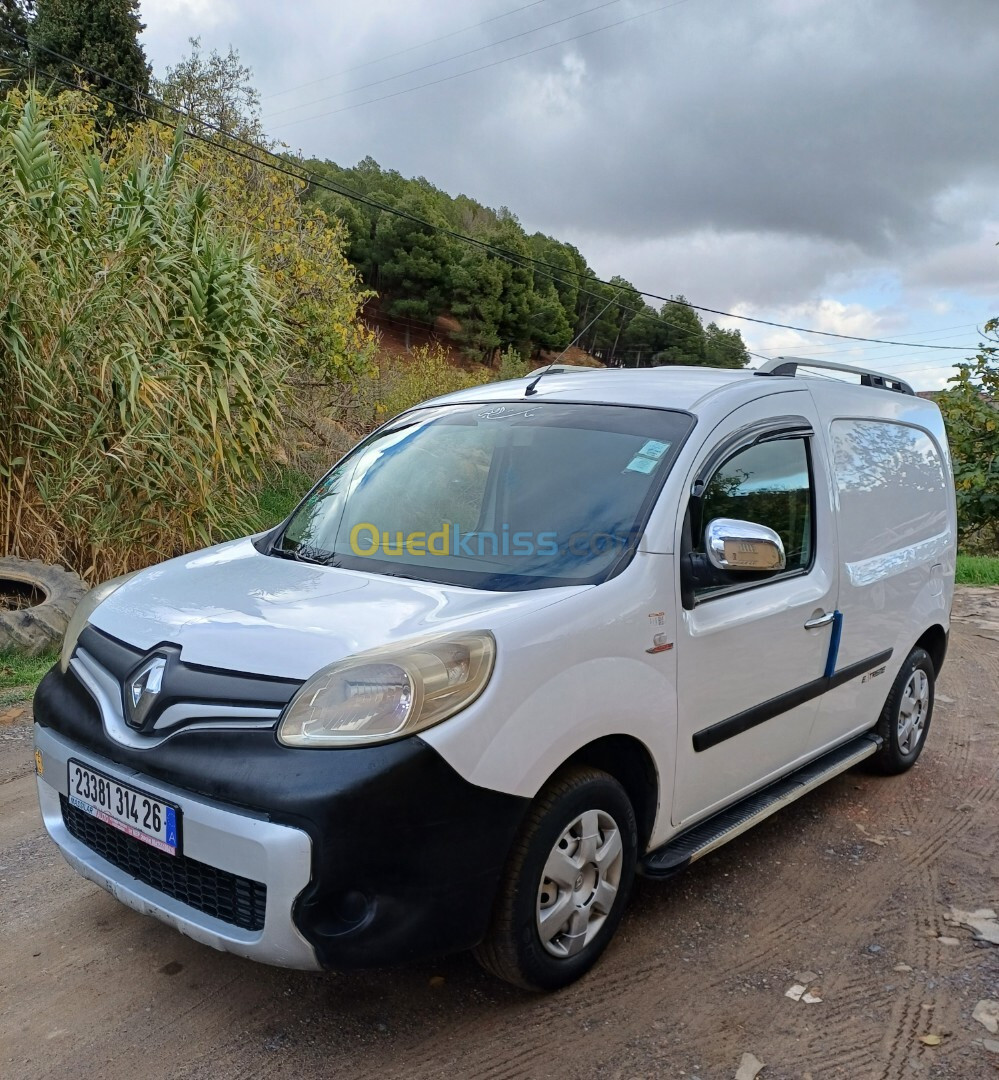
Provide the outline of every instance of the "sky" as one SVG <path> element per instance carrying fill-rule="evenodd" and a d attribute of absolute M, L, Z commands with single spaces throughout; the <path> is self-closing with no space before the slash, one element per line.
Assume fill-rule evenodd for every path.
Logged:
<path fill-rule="evenodd" d="M 860 344 L 721 318 L 720 325 L 738 327 L 754 354 L 806 356 L 872 367 L 908 378 L 919 391 L 941 388 L 959 361 L 975 353 L 985 321 L 999 315 L 999 157 L 993 122 L 999 101 L 999 25 L 993 0 L 498 0 L 141 0 L 142 42 L 157 76 L 189 51 L 188 38 L 199 35 L 204 49 L 234 47 L 255 75 L 266 132 L 294 150 L 349 166 L 369 154 L 383 166 L 514 212 L 525 227 L 575 243 L 601 278 L 620 274 L 641 289 L 739 315 L 842 333 L 959 350 Z"/>

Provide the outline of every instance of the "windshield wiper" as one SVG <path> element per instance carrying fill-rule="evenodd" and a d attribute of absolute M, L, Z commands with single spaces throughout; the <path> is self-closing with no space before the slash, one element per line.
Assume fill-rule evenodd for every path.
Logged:
<path fill-rule="evenodd" d="M 318 553 L 303 553 L 301 548 L 294 548 L 272 547 L 270 554 L 283 559 L 314 565 L 331 565 L 334 555 L 322 555 Z"/>

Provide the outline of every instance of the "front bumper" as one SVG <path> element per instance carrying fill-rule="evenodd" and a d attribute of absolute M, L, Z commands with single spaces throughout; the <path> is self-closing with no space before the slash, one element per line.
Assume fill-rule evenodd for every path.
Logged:
<path fill-rule="evenodd" d="M 123 903 L 141 913 L 155 917 L 203 944 L 267 963 L 299 969 L 320 968 L 314 949 L 293 923 L 291 913 L 296 899 L 311 879 L 311 840 L 304 831 L 191 797 L 189 793 L 113 763 L 90 752 L 54 732 L 35 725 L 35 745 L 41 756 L 42 773 L 37 778 L 40 807 L 46 829 L 72 867 L 86 878 L 103 887 Z M 180 807 L 183 817 L 183 857 L 267 887 L 263 930 L 246 930 L 197 909 L 136 878 L 110 862 L 72 835 L 67 826 L 60 797 L 68 797 L 68 763 L 71 758 Z"/>
<path fill-rule="evenodd" d="M 47 828 L 74 867 L 138 910 L 154 915 L 207 944 L 284 966 L 344 969 L 390 965 L 470 948 L 484 937 L 510 847 L 531 800 L 471 785 L 418 736 L 368 747 L 339 750 L 294 749 L 279 745 L 273 730 L 225 730 L 219 726 L 183 730 L 142 748 L 116 741 L 94 694 L 74 674 L 52 669 L 35 694 L 36 740 L 46 769 L 39 785 Z M 267 885 L 266 923 L 258 938 L 215 921 L 142 885 L 80 844 L 63 824 L 58 794 L 65 793 L 69 756 L 182 807 L 182 852 Z"/>

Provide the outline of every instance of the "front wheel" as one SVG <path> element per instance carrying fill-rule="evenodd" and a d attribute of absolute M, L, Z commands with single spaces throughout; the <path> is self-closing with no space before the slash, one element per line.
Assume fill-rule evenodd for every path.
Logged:
<path fill-rule="evenodd" d="M 925 650 L 916 646 L 908 656 L 899 673 L 888 696 L 876 730 L 883 740 L 882 748 L 869 759 L 873 770 L 886 775 L 899 774 L 909 769 L 916 761 L 924 746 L 931 722 L 934 699 L 935 670 L 932 659 Z"/>
<path fill-rule="evenodd" d="M 622 786 L 610 775 L 589 767 L 573 767 L 557 775 L 536 799 L 510 855 L 488 935 L 474 953 L 484 968 L 501 979 L 530 990 L 555 990 L 578 979 L 593 966 L 609 942 L 623 914 L 634 877 L 638 840 L 634 810 Z"/>

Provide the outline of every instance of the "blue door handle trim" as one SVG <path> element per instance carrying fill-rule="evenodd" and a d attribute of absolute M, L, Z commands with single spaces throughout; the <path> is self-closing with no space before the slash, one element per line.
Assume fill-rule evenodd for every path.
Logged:
<path fill-rule="evenodd" d="M 823 677 L 829 679 L 835 674 L 842 633 L 843 617 L 841 611 L 837 610 L 833 612 L 831 633 L 826 665 Z"/>

